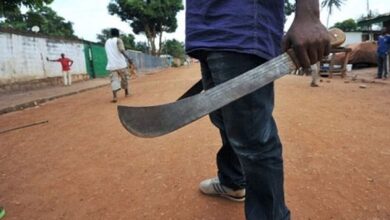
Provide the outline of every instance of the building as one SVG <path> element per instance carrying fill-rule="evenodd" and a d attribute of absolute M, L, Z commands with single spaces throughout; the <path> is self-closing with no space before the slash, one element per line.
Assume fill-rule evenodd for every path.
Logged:
<path fill-rule="evenodd" d="M 366 18 L 361 20 L 357 22 L 357 25 L 363 30 L 363 34 L 362 37 L 363 41 L 372 40 L 372 41 L 377 39 L 378 35 L 380 34 L 380 30 L 372 30 L 372 25 L 378 25 L 378 26 L 387 28 L 387 30 L 390 30 L 390 12 L 388 13 L 383 14 L 370 18 Z"/>

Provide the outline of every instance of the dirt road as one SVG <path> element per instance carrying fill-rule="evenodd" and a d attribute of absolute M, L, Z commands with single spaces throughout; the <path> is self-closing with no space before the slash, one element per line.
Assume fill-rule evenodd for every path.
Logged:
<path fill-rule="evenodd" d="M 153 139 L 143 139 L 132 136 L 121 126 L 116 113 L 116 105 L 109 102 L 111 95 L 108 86 L 56 100 L 35 108 L 0 116 L 0 130 L 48 119 L 49 123 L 5 133 L 0 135 L 0 205 L 6 207 L 7 216 L 4 220 L 67 219 L 95 220 L 100 219 L 130 219 L 141 220 L 172 219 L 183 220 L 202 219 L 229 220 L 244 219 L 243 204 L 233 203 L 219 198 L 207 197 L 198 192 L 198 183 L 204 179 L 215 175 L 215 154 L 220 145 L 218 133 L 206 117 L 169 135 Z M 359 88 L 361 81 L 347 81 L 336 77 L 328 82 L 324 80 L 319 88 L 309 87 L 310 77 L 288 76 L 276 82 L 276 104 L 275 115 L 284 147 L 286 200 L 295 220 L 310 219 L 385 220 L 390 218 L 390 82 L 365 83 L 368 88 Z M 132 105 L 147 105 L 173 101 L 199 79 L 199 66 L 167 70 L 151 75 L 142 76 L 131 82 L 132 97 L 126 98 L 120 93 L 119 104 Z"/>

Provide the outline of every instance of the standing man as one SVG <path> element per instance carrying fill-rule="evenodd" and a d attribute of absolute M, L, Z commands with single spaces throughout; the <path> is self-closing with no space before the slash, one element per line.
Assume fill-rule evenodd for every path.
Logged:
<path fill-rule="evenodd" d="M 387 62 L 388 53 L 390 48 L 390 36 L 386 28 L 383 28 L 381 32 L 381 34 L 378 38 L 377 58 L 378 62 L 378 70 L 376 79 L 381 79 L 383 75 L 383 79 L 387 78 L 388 71 Z"/>
<path fill-rule="evenodd" d="M 71 85 L 72 83 L 72 77 L 70 72 L 70 68 L 73 64 L 73 60 L 70 59 L 66 57 L 64 53 L 62 53 L 61 56 L 61 58 L 54 60 L 49 60 L 51 59 L 47 58 L 46 57 L 47 61 L 54 62 L 60 62 L 62 67 L 63 78 L 63 82 L 65 86 Z"/>
<path fill-rule="evenodd" d="M 105 50 L 107 55 L 108 61 L 106 69 L 110 71 L 112 92 L 113 92 L 113 97 L 112 101 L 113 103 L 117 102 L 117 93 L 121 88 L 125 90 L 125 96 L 129 96 L 128 87 L 128 66 L 133 64 L 132 60 L 129 58 L 125 52 L 124 42 L 119 38 L 119 30 L 113 27 L 110 31 L 111 37 L 106 41 L 105 46 Z"/>
<path fill-rule="evenodd" d="M 222 146 L 216 156 L 218 172 L 216 177 L 205 180 L 200 183 L 200 191 L 207 195 L 218 195 L 234 201 L 245 201 L 245 214 L 247 220 L 290 220 L 290 212 L 285 203 L 284 195 L 282 147 L 275 122 L 272 115 L 274 104 L 274 84 L 270 83 L 262 88 L 233 102 L 210 114 L 211 121 L 220 131 Z M 281 54 L 284 20 L 284 0 L 245 0 L 241 1 L 235 0 L 186 0 L 186 52 L 191 56 L 200 60 L 203 86 L 206 90 L 233 78 Z M 295 18 L 290 29 L 285 36 L 283 50 L 293 49 L 300 67 L 308 68 L 330 52 L 330 40 L 326 29 L 319 20 L 319 0 L 297 0 Z"/>

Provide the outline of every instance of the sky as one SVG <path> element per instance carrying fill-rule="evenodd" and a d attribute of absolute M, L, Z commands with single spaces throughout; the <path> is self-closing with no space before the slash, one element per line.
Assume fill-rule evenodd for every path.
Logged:
<path fill-rule="evenodd" d="M 106 28 L 115 27 L 126 33 L 133 33 L 128 23 L 124 22 L 118 17 L 114 15 L 109 15 L 107 8 L 110 0 L 53 0 L 55 1 L 49 6 L 56 11 L 58 15 L 64 17 L 66 21 L 71 21 L 76 35 L 80 38 L 91 41 L 97 41 L 96 35 L 100 33 L 102 29 Z M 350 18 L 355 19 L 367 14 L 367 0 L 346 0 L 340 9 L 334 8 L 331 16 L 329 20 L 329 26 L 332 26 L 334 23 L 343 21 Z M 178 27 L 175 33 L 170 34 L 164 33 L 163 36 L 163 40 L 171 39 L 175 39 L 184 43 L 185 37 L 185 12 L 183 10 L 177 14 Z M 390 0 L 369 0 L 369 7 L 373 12 L 382 14 L 385 13 L 390 13 Z M 326 24 L 328 14 L 326 9 L 322 9 L 320 19 L 325 26 Z M 293 15 L 288 17 L 285 28 L 286 31 L 291 24 L 293 19 Z M 146 41 L 146 37 L 143 35 L 135 35 L 137 41 Z"/>

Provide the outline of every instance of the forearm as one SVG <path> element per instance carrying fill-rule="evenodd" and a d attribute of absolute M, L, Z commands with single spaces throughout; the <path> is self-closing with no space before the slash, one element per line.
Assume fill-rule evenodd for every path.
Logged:
<path fill-rule="evenodd" d="M 296 13 L 295 18 L 297 19 L 301 19 L 315 18 L 319 19 L 320 13 L 319 5 L 319 1 L 317 0 L 296 0 Z"/>
<path fill-rule="evenodd" d="M 132 59 L 126 54 L 125 50 L 122 50 L 120 51 L 128 61 L 131 65 L 132 63 Z"/>

